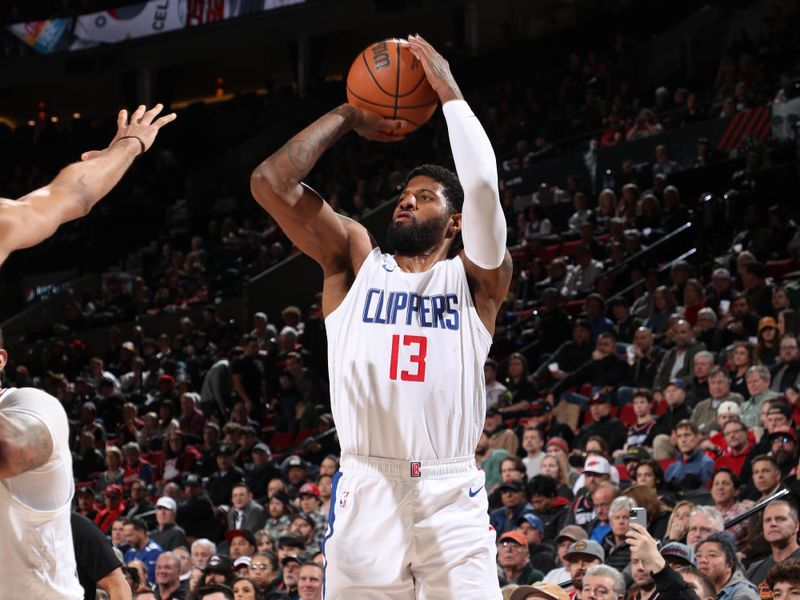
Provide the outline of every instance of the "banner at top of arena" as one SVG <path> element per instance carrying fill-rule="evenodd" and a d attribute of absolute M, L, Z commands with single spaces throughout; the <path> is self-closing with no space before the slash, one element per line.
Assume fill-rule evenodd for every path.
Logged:
<path fill-rule="evenodd" d="M 291 5 L 304 3 L 306 0 L 149 0 L 110 10 L 92 13 L 73 18 L 69 17 L 19 23 L 8 26 L 8 30 L 34 49 L 38 53 L 45 54 L 63 51 L 69 51 L 95 47 L 101 44 L 108 44 L 221 21 L 246 15 L 264 12 Z"/>

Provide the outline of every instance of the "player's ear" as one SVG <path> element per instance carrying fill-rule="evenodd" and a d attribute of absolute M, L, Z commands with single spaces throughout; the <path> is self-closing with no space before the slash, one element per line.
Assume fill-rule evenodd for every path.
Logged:
<path fill-rule="evenodd" d="M 451 215 L 446 234 L 446 238 L 454 238 L 461 230 L 461 213 L 456 213 Z"/>
<path fill-rule="evenodd" d="M 4 349 L 0 348 L 0 372 L 1 374 L 7 364 L 8 356 L 7 351 Z"/>

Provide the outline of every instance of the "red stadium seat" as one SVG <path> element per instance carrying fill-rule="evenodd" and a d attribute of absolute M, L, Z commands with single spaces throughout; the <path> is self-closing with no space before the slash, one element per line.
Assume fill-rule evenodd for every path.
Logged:
<path fill-rule="evenodd" d="M 571 315 L 574 316 L 580 315 L 582 313 L 585 302 L 584 300 L 574 300 L 567 302 L 565 307 L 567 312 Z"/>
<path fill-rule="evenodd" d="M 537 256 L 546 264 L 550 262 L 561 255 L 561 243 L 558 244 L 550 245 L 539 249 Z"/>
<path fill-rule="evenodd" d="M 619 420 L 623 422 L 626 426 L 630 426 L 636 423 L 636 416 L 634 412 L 632 404 L 626 404 L 621 407 L 618 416 Z"/>
<path fill-rule="evenodd" d="M 666 412 L 668 410 L 669 406 L 665 398 L 661 398 L 663 399 L 658 403 L 656 410 L 656 416 L 660 416 Z"/>
<path fill-rule="evenodd" d="M 565 256 L 574 256 L 578 248 L 581 244 L 581 240 L 575 240 L 573 241 L 565 242 L 561 248 L 561 254 Z"/>
<path fill-rule="evenodd" d="M 674 458 L 668 458 L 670 459 L 666 459 L 658 460 L 657 462 L 664 472 L 666 472 L 667 468 L 674 462 L 677 460 Z"/>
<path fill-rule="evenodd" d="M 279 432 L 275 431 L 270 438 L 269 443 L 270 449 L 274 451 L 279 450 L 284 450 L 291 447 L 295 436 L 289 432 Z"/>
<path fill-rule="evenodd" d="M 794 269 L 795 263 L 794 259 L 786 259 L 782 260 L 773 260 L 767 261 L 765 268 L 767 276 L 775 279 L 780 280 Z"/>
<path fill-rule="evenodd" d="M 298 445 L 305 441 L 308 438 L 312 436 L 317 432 L 316 428 L 310 428 L 304 429 L 299 431 L 296 436 L 294 440 L 294 444 Z"/>

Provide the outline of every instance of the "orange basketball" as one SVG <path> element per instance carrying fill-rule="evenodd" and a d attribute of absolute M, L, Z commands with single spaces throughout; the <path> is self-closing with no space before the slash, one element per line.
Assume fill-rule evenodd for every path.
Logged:
<path fill-rule="evenodd" d="M 388 39 L 371 45 L 358 55 L 350 69 L 347 80 L 347 92 L 348 102 L 391 119 L 403 119 L 409 124 L 402 130 L 404 134 L 416 129 L 428 121 L 436 109 L 438 97 L 428 82 L 421 63 L 416 59 L 406 45 L 402 44 L 396 39 Z"/>

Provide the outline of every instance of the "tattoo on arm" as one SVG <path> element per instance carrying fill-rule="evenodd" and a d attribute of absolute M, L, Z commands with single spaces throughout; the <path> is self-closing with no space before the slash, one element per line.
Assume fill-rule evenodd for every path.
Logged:
<path fill-rule="evenodd" d="M 25 472 L 38 468 L 47 462 L 50 458 L 53 452 L 53 447 L 52 438 L 49 431 L 41 422 L 36 419 L 31 418 L 30 423 L 26 426 L 24 434 L 24 444 L 21 450 L 20 457 L 21 461 L 20 466 L 20 472 Z"/>
<path fill-rule="evenodd" d="M 4 476 L 14 476 L 41 467 L 49 460 L 53 452 L 53 442 L 50 433 L 45 425 L 36 418 L 26 415 L 13 414 L 0 416 L 0 439 L 3 448 L 9 451 L 8 455 L 0 457 L 0 463 Z"/>
<path fill-rule="evenodd" d="M 331 112 L 314 122 L 284 145 L 275 155 L 276 160 L 285 155 L 293 169 L 293 173 L 286 174 L 299 183 L 308 174 L 324 152 L 350 129 L 352 115 L 346 106 L 339 106 Z"/>

